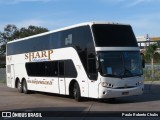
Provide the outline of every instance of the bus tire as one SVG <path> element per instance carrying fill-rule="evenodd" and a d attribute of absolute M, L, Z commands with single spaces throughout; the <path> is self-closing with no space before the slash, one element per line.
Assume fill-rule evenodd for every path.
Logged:
<path fill-rule="evenodd" d="M 23 80 L 22 85 L 23 93 L 28 94 L 29 92 L 27 86 L 26 80 Z"/>
<path fill-rule="evenodd" d="M 18 79 L 17 84 L 18 92 L 21 93 L 23 92 L 22 87 L 22 85 L 20 81 Z"/>
<path fill-rule="evenodd" d="M 73 95 L 75 100 L 79 102 L 81 99 L 81 95 L 79 86 L 77 82 L 75 82 L 73 89 Z"/>

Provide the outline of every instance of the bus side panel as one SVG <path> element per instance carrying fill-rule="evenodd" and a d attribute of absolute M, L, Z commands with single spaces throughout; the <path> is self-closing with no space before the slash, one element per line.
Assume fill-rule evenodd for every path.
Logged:
<path fill-rule="evenodd" d="M 10 87 L 15 88 L 15 74 L 14 65 L 12 63 L 11 68 L 11 82 L 12 86 Z"/>
<path fill-rule="evenodd" d="M 11 65 L 6 65 L 6 77 L 7 85 L 8 87 L 12 87 L 11 72 Z"/>
<path fill-rule="evenodd" d="M 17 77 L 20 81 L 21 83 L 22 79 L 25 79 L 27 83 L 28 90 L 32 90 L 39 91 L 55 93 L 60 93 L 59 82 L 59 78 L 57 77 L 34 77 L 28 76 L 26 69 L 26 65 L 24 64 L 33 62 L 35 61 L 29 61 L 32 60 L 33 55 L 34 54 L 30 53 L 30 57 L 26 57 L 26 54 L 28 55 L 28 53 L 25 54 L 21 54 L 13 55 L 11 59 L 8 64 L 9 65 L 14 64 L 14 70 L 11 72 L 15 74 L 15 78 L 13 82 L 11 84 L 11 79 L 9 79 L 10 74 L 8 72 L 7 75 L 7 83 L 9 87 L 14 86 L 15 86 L 15 80 Z M 52 55 L 49 56 L 51 61 L 68 60 L 68 59 L 72 60 L 76 69 L 77 73 L 77 77 L 75 78 L 66 78 L 64 77 L 65 80 L 64 81 L 65 87 L 64 85 L 64 90 L 63 94 L 69 94 L 69 87 L 70 83 L 72 80 L 76 80 L 80 86 L 81 94 L 82 97 L 88 97 L 88 78 L 84 68 L 75 49 L 71 47 L 67 47 L 69 48 L 56 49 L 52 51 L 54 51 Z M 36 52 L 35 55 L 38 54 L 38 52 Z M 41 51 L 40 51 L 39 54 L 43 52 Z M 68 54 L 64 53 L 67 51 Z M 38 59 L 41 60 L 41 59 L 42 58 Z M 8 55 L 7 57 L 9 57 Z M 43 62 L 42 60 L 41 62 Z M 14 85 L 11 85 L 12 84 Z"/>
<path fill-rule="evenodd" d="M 7 56 L 6 59 L 6 76 L 7 86 L 13 88 L 15 88 L 15 66 L 12 62 L 13 56 Z"/>
<path fill-rule="evenodd" d="M 76 79 L 78 83 L 80 88 L 82 98 L 83 97 L 88 97 L 88 77 L 82 64 L 81 64 L 77 62 L 79 60 L 74 60 L 74 62 L 78 75 Z"/>
<path fill-rule="evenodd" d="M 98 98 L 99 94 L 99 89 L 100 79 L 100 75 L 98 72 L 98 79 L 96 80 L 90 80 L 88 81 L 89 87 L 89 97 L 92 98 Z"/>
<path fill-rule="evenodd" d="M 56 77 L 28 77 L 27 81 L 27 85 L 29 90 L 45 92 L 55 93 L 59 93 L 59 91 L 58 78 Z"/>
<path fill-rule="evenodd" d="M 73 62 L 77 72 L 77 77 L 72 79 L 73 78 L 65 78 L 66 90 L 65 90 L 67 95 L 68 93 L 69 95 L 69 87 L 70 83 L 72 80 L 76 80 L 78 83 L 80 87 L 81 92 L 81 96 L 86 97 L 88 97 L 88 78 L 84 68 L 81 62 L 76 50 L 74 48 L 70 47 L 66 48 L 58 49 L 54 50 L 54 53 L 52 57 L 51 55 L 51 59 L 56 60 L 60 60 L 71 59 Z M 70 54 L 67 54 L 68 53 Z"/>

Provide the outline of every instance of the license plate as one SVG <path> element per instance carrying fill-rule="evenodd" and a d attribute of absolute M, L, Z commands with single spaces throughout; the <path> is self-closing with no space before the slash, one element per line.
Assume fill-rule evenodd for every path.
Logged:
<path fill-rule="evenodd" d="M 122 92 L 122 95 L 128 95 L 130 93 L 128 92 Z"/>

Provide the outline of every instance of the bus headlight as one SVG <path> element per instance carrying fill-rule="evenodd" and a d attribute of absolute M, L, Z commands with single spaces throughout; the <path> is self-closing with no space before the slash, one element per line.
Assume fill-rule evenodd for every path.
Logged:
<path fill-rule="evenodd" d="M 103 82 L 100 84 L 104 87 L 111 88 L 113 88 L 113 85 L 109 83 L 105 82 Z"/>
<path fill-rule="evenodd" d="M 102 82 L 102 86 L 105 87 L 107 87 L 108 83 L 104 82 Z"/>
<path fill-rule="evenodd" d="M 143 83 L 143 81 L 139 81 L 135 84 L 138 86 L 142 85 Z"/>
<path fill-rule="evenodd" d="M 138 84 L 139 85 L 143 84 L 143 81 L 139 81 Z"/>

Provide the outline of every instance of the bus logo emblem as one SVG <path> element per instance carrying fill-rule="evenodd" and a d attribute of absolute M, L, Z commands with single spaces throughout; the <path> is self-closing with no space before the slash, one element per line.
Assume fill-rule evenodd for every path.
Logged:
<path fill-rule="evenodd" d="M 47 51 L 43 51 L 33 52 L 25 54 L 25 59 L 31 61 L 36 61 L 37 59 L 37 61 L 41 60 L 39 61 L 47 60 L 51 60 L 51 54 L 53 54 L 53 50 L 49 50 Z"/>

